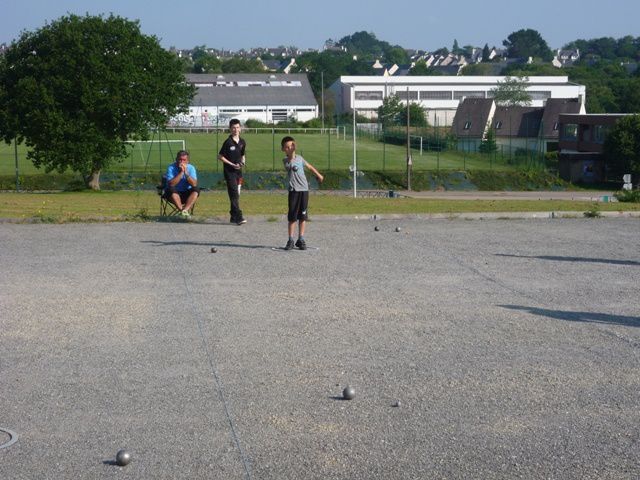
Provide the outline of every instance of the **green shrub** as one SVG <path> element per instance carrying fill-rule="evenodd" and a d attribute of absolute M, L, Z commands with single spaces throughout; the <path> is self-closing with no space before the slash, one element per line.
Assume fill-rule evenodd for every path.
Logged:
<path fill-rule="evenodd" d="M 640 189 L 635 190 L 623 190 L 615 193 L 614 196 L 619 202 L 623 202 L 640 203 Z"/>

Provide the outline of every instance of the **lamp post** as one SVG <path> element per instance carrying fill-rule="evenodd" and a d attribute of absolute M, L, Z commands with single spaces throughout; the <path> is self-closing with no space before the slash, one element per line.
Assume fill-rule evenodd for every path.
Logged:
<path fill-rule="evenodd" d="M 412 161 L 410 147 L 411 149 L 410 142 L 410 110 L 409 91 L 409 87 L 407 87 L 407 113 L 406 111 L 407 121 L 406 129 L 407 135 L 407 155 L 406 159 L 407 165 L 407 172 L 406 170 L 407 178 L 407 190 L 411 192 L 411 175 Z"/>
<path fill-rule="evenodd" d="M 357 199 L 357 165 L 356 142 L 356 118 L 355 95 L 355 88 L 353 84 L 346 83 L 344 84 L 350 88 L 350 98 L 353 120 L 352 129 L 353 127 L 353 157 L 351 169 L 353 174 L 353 197 Z"/>
<path fill-rule="evenodd" d="M 351 96 L 353 119 L 353 163 L 352 167 L 353 171 L 353 197 L 357 199 L 357 165 L 356 142 L 356 118 L 355 95 L 355 87 L 352 85 L 350 85 L 351 89 Z"/>

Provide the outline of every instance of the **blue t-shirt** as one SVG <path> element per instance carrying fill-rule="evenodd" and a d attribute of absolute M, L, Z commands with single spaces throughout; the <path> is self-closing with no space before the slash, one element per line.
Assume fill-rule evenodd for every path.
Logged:
<path fill-rule="evenodd" d="M 182 175 L 181 169 L 179 167 L 176 163 L 172 163 L 167 169 L 166 176 L 167 181 L 171 180 L 178 175 Z M 176 191 L 183 192 L 191 189 L 192 187 L 188 182 L 184 176 L 180 180 L 175 186 Z M 195 167 L 191 164 L 187 164 L 187 174 L 195 180 L 197 180 L 197 176 Z"/>

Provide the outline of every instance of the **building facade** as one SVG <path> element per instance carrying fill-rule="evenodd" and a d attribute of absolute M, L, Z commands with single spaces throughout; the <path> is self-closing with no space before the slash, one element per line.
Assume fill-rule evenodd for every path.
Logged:
<path fill-rule="evenodd" d="M 328 88 L 335 99 L 337 114 L 350 112 L 355 108 L 358 114 L 370 118 L 376 118 L 378 109 L 386 97 L 397 93 L 401 100 L 419 103 L 425 109 L 427 120 L 431 125 L 451 126 L 459 104 L 465 99 L 470 98 L 489 99 L 493 97 L 492 90 L 498 87 L 508 77 L 502 76 L 408 76 L 398 77 L 364 76 L 342 76 Z M 578 98 L 581 104 L 585 104 L 585 86 L 569 82 L 567 76 L 533 76 L 528 78 L 527 90 L 532 99 L 531 107 L 543 107 L 550 98 Z"/>
<path fill-rule="evenodd" d="M 243 123 L 252 118 L 272 125 L 291 119 L 307 121 L 318 117 L 319 108 L 306 74 L 288 74 L 266 73 L 264 74 L 185 74 L 186 81 L 196 86 L 196 92 L 188 113 L 179 115 L 171 119 L 169 126 L 201 128 L 223 126 L 227 125 L 230 119 L 237 118 Z"/>

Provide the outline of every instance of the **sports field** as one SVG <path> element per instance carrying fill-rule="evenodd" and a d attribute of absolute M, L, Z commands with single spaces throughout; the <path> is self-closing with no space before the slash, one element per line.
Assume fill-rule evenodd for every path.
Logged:
<path fill-rule="evenodd" d="M 280 170 L 283 155 L 280 149 L 280 142 L 283 136 L 291 135 L 296 138 L 300 153 L 312 164 L 322 170 L 348 170 L 353 164 L 353 138 L 349 134 L 323 133 L 292 129 L 257 130 L 247 129 L 242 133 L 247 142 L 247 171 L 252 172 Z M 153 143 L 132 144 L 129 158 L 108 168 L 107 172 L 158 173 L 164 171 L 181 145 L 177 140 L 182 140 L 191 154 L 191 161 L 202 172 L 221 172 L 221 164 L 216 159 L 219 148 L 227 135 L 223 130 L 205 133 L 164 133 L 152 136 Z M 413 170 L 489 169 L 502 170 L 513 170 L 517 165 L 501 154 L 487 155 L 454 151 L 430 152 L 412 149 Z M 358 170 L 387 170 L 405 171 L 407 156 L 406 147 L 382 143 L 366 135 L 356 137 L 356 158 Z M 16 165 L 14 146 L 0 143 L 0 175 L 15 175 Z M 31 174 L 40 172 L 26 158 L 26 146 L 18 145 L 18 169 L 20 174 Z"/>
<path fill-rule="evenodd" d="M 0 478 L 5 479 L 328 479 L 489 479 L 538 478 L 571 479 L 632 479 L 640 477 L 640 378 L 639 219 L 425 220 L 379 217 L 375 220 L 317 218 L 307 228 L 308 251 L 280 251 L 286 240 L 286 222 L 254 219 L 241 228 L 227 223 L 140 223 L 44 225 L 3 224 L 0 231 L 2 274 L 0 281 Z M 126 468 L 114 464 L 117 450 L 129 449 L 134 459 Z M 348 385 L 355 388 L 355 399 L 343 400 L 342 391 Z"/>

